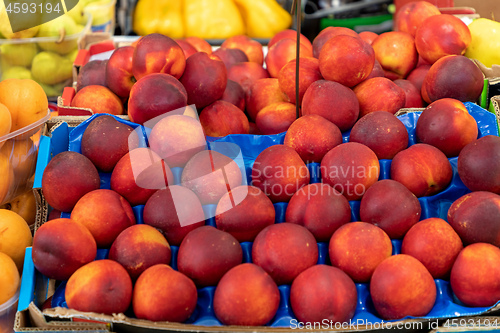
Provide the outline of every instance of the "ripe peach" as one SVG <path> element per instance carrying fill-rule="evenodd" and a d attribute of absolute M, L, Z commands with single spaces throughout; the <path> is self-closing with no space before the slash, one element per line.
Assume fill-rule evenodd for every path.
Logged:
<path fill-rule="evenodd" d="M 130 46 L 125 46 L 115 49 L 106 64 L 105 74 L 106 86 L 118 96 L 126 99 L 129 95 L 133 85 L 135 84 L 136 80 L 132 73 L 133 69 L 132 62 L 134 51 L 134 47 Z"/>
<path fill-rule="evenodd" d="M 376 59 L 377 59 L 385 71 L 387 79 L 398 79 L 405 78 L 415 67 L 418 60 L 418 56 L 413 37 L 409 33 L 398 31 L 391 31 L 380 34 L 373 42 L 372 46 L 375 52 Z"/>
<path fill-rule="evenodd" d="M 269 73 L 270 77 L 277 78 L 280 70 L 290 61 L 296 58 L 296 39 L 289 38 L 285 38 L 280 40 L 270 47 L 269 46 L 268 52 L 265 58 L 266 67 Z M 309 45 L 300 42 L 299 49 L 299 57 L 313 57 L 312 50 Z"/>
<path fill-rule="evenodd" d="M 378 179 L 380 171 L 380 166 L 376 154 L 369 148 L 361 143 L 349 142 L 337 146 L 332 149 L 326 154 L 321 162 L 321 173 L 323 181 L 338 191 L 349 200 L 359 200 L 365 193 Z"/>
<path fill-rule="evenodd" d="M 111 315 L 125 312 L 128 308 L 131 302 L 132 296 L 132 281 L 126 270 L 118 263 L 108 259 L 93 261 L 79 268 L 68 280 L 65 290 L 65 296 L 66 302 L 69 308 L 84 312 L 93 312 Z"/>
<path fill-rule="evenodd" d="M 42 188 L 43 194 L 49 205 L 56 209 L 65 212 L 71 211 L 75 204 L 84 194 L 100 188 L 100 178 L 97 170 L 90 160 L 85 156 L 75 152 L 70 151 L 66 151 L 58 154 L 52 158 L 45 168 L 42 180 Z"/>
<path fill-rule="evenodd" d="M 310 115 L 315 114 L 323 117 L 339 127 L 340 131 L 346 131 L 352 128 L 352 127 L 357 120 L 359 115 L 359 102 L 354 92 L 350 89 L 339 83 L 325 80 L 320 80 L 311 84 L 304 95 L 302 106 L 302 115 Z"/>
<path fill-rule="evenodd" d="M 403 79 L 397 79 L 393 81 L 393 82 L 405 91 L 405 103 L 404 108 L 423 108 L 423 102 L 420 91 L 411 81 Z"/>
<path fill-rule="evenodd" d="M 375 60 L 374 66 L 370 74 L 366 77 L 365 81 L 375 77 L 385 77 L 385 71 L 377 60 Z"/>
<path fill-rule="evenodd" d="M 452 177 L 452 170 L 450 162 L 440 150 L 430 145 L 421 143 L 413 145 L 397 154 L 392 161 L 390 170 L 391 178 L 403 184 L 414 194 L 418 197 L 433 195 L 442 191 L 450 184 Z"/>
<path fill-rule="evenodd" d="M 211 226 L 206 225 L 199 228 L 195 229 L 188 233 L 180 245 L 177 260 L 178 270 L 191 279 L 199 287 L 212 286 L 216 286 L 224 274 L 232 268 L 242 263 L 243 255 L 242 249 L 236 238 L 226 232 L 217 229 Z"/>
<path fill-rule="evenodd" d="M 118 161 L 111 175 L 110 184 L 111 189 L 115 191 L 122 196 L 133 206 L 145 204 L 148 199 L 159 189 L 164 188 L 173 182 L 173 174 L 168 166 L 155 152 L 148 148 L 136 148 L 125 155 Z"/>
<path fill-rule="evenodd" d="M 64 218 L 60 218 L 46 222 L 39 227 L 33 239 L 33 245 L 32 252 L 33 262 L 38 271 L 47 277 L 59 280 L 66 280 L 79 268 L 95 259 L 97 249 L 95 240 L 89 230 L 83 225 L 72 220 Z M 55 242 L 54 239 L 64 239 L 64 242 Z"/>
<path fill-rule="evenodd" d="M 478 191 L 464 195 L 453 202 L 448 211 L 447 219 L 449 223 L 458 234 L 465 244 L 470 244 L 480 242 L 492 244 L 496 246 L 500 246 L 500 224 L 497 218 L 500 211 L 500 196 L 490 192 L 482 191 Z"/>
<path fill-rule="evenodd" d="M 411 73 L 407 76 L 407 80 L 414 84 L 418 91 L 420 92 L 421 90 L 424 79 L 431 66 L 429 65 L 420 65 L 422 66 L 418 66 L 410 72 Z"/>
<path fill-rule="evenodd" d="M 413 316 L 418 317 L 427 315 L 434 305 L 436 298 L 436 285 L 431 275 L 422 263 L 416 259 L 408 255 L 400 254 L 401 255 L 390 256 L 377 266 L 372 276 L 370 284 L 370 293 L 376 310 L 381 317 L 388 320 L 399 319 L 409 316 Z"/>
<path fill-rule="evenodd" d="M 420 25 L 429 17 L 442 14 L 441 13 L 438 8 L 433 4 L 427 1 L 413 1 L 405 4 L 400 8 L 398 10 L 394 19 L 394 30 L 409 33 L 413 37 L 415 37 L 416 32 Z"/>
<path fill-rule="evenodd" d="M 343 272 L 337 268 L 325 265 L 316 265 L 309 268 L 303 272 L 293 281 L 290 292 L 290 300 L 292 309 L 298 320 L 302 322 L 320 322 L 328 320 L 329 323 L 348 322 L 354 315 L 357 303 L 357 292 L 354 282 Z M 332 286 L 329 288 L 324 288 L 324 286 Z"/>
<path fill-rule="evenodd" d="M 186 90 L 182 84 L 173 76 L 166 74 L 150 74 L 135 83 L 131 90 L 128 105 L 128 115 L 131 121 L 142 124 L 151 119 L 163 114 L 186 106 L 188 97 Z"/>
<path fill-rule="evenodd" d="M 337 35 L 327 41 L 322 48 L 318 58 L 320 71 L 323 77 L 327 80 L 335 81 L 349 87 L 353 87 L 367 78 L 370 74 L 373 68 L 375 60 L 375 53 L 372 47 L 360 38 L 346 35 Z"/>
<path fill-rule="evenodd" d="M 271 201 L 258 187 L 243 185 L 233 189 L 222 197 L 217 204 L 215 220 L 217 228 L 230 234 L 236 238 L 240 242 L 253 241 L 259 232 L 267 226 L 274 224 L 275 220 L 275 212 L 274 207 Z"/>
<path fill-rule="evenodd" d="M 278 285 L 285 284 L 289 284 L 302 272 L 308 268 L 316 264 L 318 257 L 318 248 L 313 234 L 304 227 L 297 224 L 287 223 L 280 223 L 271 225 L 265 228 L 258 234 L 253 243 L 252 250 L 252 259 L 253 263 L 263 268 L 274 280 Z"/>
<path fill-rule="evenodd" d="M 212 54 L 212 48 L 210 44 L 205 40 L 199 37 L 193 36 L 191 36 L 184 39 L 189 43 L 195 48 L 197 52 L 204 52 L 208 54 Z"/>
<path fill-rule="evenodd" d="M 447 222 L 439 218 L 429 218 L 416 223 L 407 233 L 404 238 L 402 244 L 401 253 L 410 255 L 419 260 L 428 270 L 435 279 L 448 279 L 451 270 L 454 262 L 460 252 L 463 248 L 462 242 L 459 236 Z"/>
<path fill-rule="evenodd" d="M 379 111 L 385 111 L 393 114 L 403 107 L 404 107 L 406 98 L 404 90 L 402 89 L 389 79 L 382 77 L 376 77 L 362 82 L 353 89 L 354 92 L 359 101 L 360 117 L 362 117 L 372 112 Z"/>
<path fill-rule="evenodd" d="M 257 79 L 269 78 L 269 75 L 266 69 L 256 63 L 252 62 L 242 62 L 233 65 L 228 71 L 228 79 L 232 80 L 240 84 L 244 91 L 247 92 Z"/>
<path fill-rule="evenodd" d="M 137 318 L 153 321 L 159 321 L 182 322 L 188 319 L 195 310 L 198 296 L 195 284 L 187 277 L 183 274 L 174 270 L 169 266 L 162 264 L 158 264 L 147 269 L 139 277 L 134 287 L 132 303 L 134 312 Z"/>
<path fill-rule="evenodd" d="M 203 226 L 205 222 L 205 218 L 202 206 L 196 194 L 184 187 L 176 185 L 171 185 L 165 189 L 159 190 L 151 196 L 144 206 L 143 217 L 144 223 L 161 230 L 170 245 L 180 245 L 185 236 L 193 229 Z"/>
<path fill-rule="evenodd" d="M 288 146 L 296 150 L 299 155 L 305 163 L 309 163 L 313 162 L 320 163 L 325 154 L 330 150 L 343 142 L 342 134 L 337 126 L 319 115 L 312 114 L 300 117 L 291 124 L 285 136 L 284 145 Z"/>
<path fill-rule="evenodd" d="M 111 172 L 120 159 L 131 150 L 138 147 L 138 137 L 133 128 L 126 124 L 120 122 L 110 116 L 104 115 L 94 119 L 87 127 L 84 132 L 81 139 L 81 151 L 83 155 L 90 159 L 97 168 L 105 172 Z"/>
<path fill-rule="evenodd" d="M 120 233 L 110 247 L 109 255 L 109 259 L 116 261 L 122 265 L 126 269 L 133 281 L 134 281 L 148 268 L 157 264 L 169 264 L 171 259 L 171 248 L 164 236 L 158 230 L 146 224 L 137 224 L 129 227 Z"/>
<path fill-rule="evenodd" d="M 226 101 L 218 100 L 203 109 L 200 114 L 200 122 L 203 128 L 205 135 L 215 137 L 225 136 L 231 134 L 249 134 L 249 125 L 248 120 L 243 111 L 234 105 Z"/>
<path fill-rule="evenodd" d="M 301 58 L 299 60 L 299 93 L 298 104 L 301 105 L 303 97 L 308 87 L 314 82 L 323 79 L 319 70 L 319 63 L 317 59 L 313 58 Z M 280 70 L 278 76 L 278 80 L 280 88 L 288 98 L 288 101 L 294 104 L 296 103 L 296 59 L 293 59 Z"/>
<path fill-rule="evenodd" d="M 473 191 L 489 191 L 500 195 L 500 180 L 498 176 L 500 173 L 500 137 L 492 135 L 488 135 L 470 143 L 462 149 L 458 157 L 457 169 L 460 178 L 467 188 Z"/>
<path fill-rule="evenodd" d="M 188 105 L 195 104 L 198 110 L 212 103 L 221 98 L 226 88 L 227 80 L 227 72 L 223 62 L 217 56 L 209 55 L 203 52 L 197 52 L 186 60 L 186 67 L 180 81 L 186 89 L 188 96 Z"/>
<path fill-rule="evenodd" d="M 275 103 L 284 102 L 286 96 L 281 90 L 279 86 L 279 82 L 277 78 L 263 78 L 255 81 L 249 88 L 246 92 L 246 111 L 250 119 L 255 121 L 258 113 L 262 109 L 267 106 Z"/>
<path fill-rule="evenodd" d="M 121 99 L 106 87 L 98 85 L 90 85 L 79 90 L 73 98 L 70 105 L 73 107 L 82 108 L 89 108 L 95 113 L 107 113 L 116 115 L 120 115 L 124 113 L 123 105 Z"/>
<path fill-rule="evenodd" d="M 391 159 L 399 152 L 407 148 L 409 137 L 405 126 L 397 117 L 390 113 L 382 111 L 377 111 L 368 114 L 357 121 L 350 132 L 349 142 L 357 142 L 368 146 L 377 155 L 378 159 Z"/>
<path fill-rule="evenodd" d="M 80 69 L 77 76 L 76 89 L 77 92 L 83 88 L 90 85 L 98 85 L 102 86 L 107 87 L 106 80 L 106 74 L 107 60 L 92 60 L 87 63 L 83 66 Z"/>
<path fill-rule="evenodd" d="M 193 191 L 199 198 L 202 204 L 216 204 L 223 195 L 232 189 L 242 184 L 242 173 L 237 163 L 231 158 L 219 152 L 210 150 L 206 150 L 198 153 L 191 158 L 186 165 L 182 173 L 181 179 L 182 185 Z"/>
<path fill-rule="evenodd" d="M 175 42 L 182 48 L 187 64 L 187 59 L 192 55 L 198 52 L 190 43 L 183 39 L 176 39 Z"/>
<path fill-rule="evenodd" d="M 268 44 L 268 48 L 272 47 L 275 44 L 279 41 L 287 38 L 292 39 L 296 41 L 297 39 L 297 31 L 292 29 L 285 29 L 275 34 L 270 40 Z M 300 32 L 299 38 L 299 42 L 312 49 L 312 45 L 308 38 L 302 34 Z"/>
<path fill-rule="evenodd" d="M 366 42 L 371 45 L 375 39 L 379 36 L 377 33 L 370 31 L 363 31 L 358 34 L 360 38 L 364 40 Z"/>
<path fill-rule="evenodd" d="M 419 202 L 415 195 L 408 190 L 405 186 L 398 182 L 390 179 L 385 179 L 377 182 L 367 190 L 361 201 L 360 208 L 360 214 L 361 220 L 376 225 L 386 232 L 391 239 L 395 239 L 402 238 L 411 227 L 418 222 L 421 216 L 421 207 Z"/>
<path fill-rule="evenodd" d="M 329 41 L 332 38 L 338 35 L 346 35 L 351 36 L 356 38 L 360 37 L 355 31 L 349 28 L 343 27 L 335 27 L 331 26 L 323 29 L 320 32 L 314 39 L 312 44 L 313 54 L 314 58 L 319 58 L 320 51 L 321 51 L 325 43 Z"/>
<path fill-rule="evenodd" d="M 105 189 L 98 189 L 90 192 L 84 195 L 75 205 L 71 213 L 71 219 L 84 225 L 91 233 L 96 241 L 98 247 L 103 248 L 108 248 L 122 231 L 136 223 L 134 214 L 130 205 L 124 198 L 114 191 Z M 105 219 L 106 223 L 101 222 Z"/>
<path fill-rule="evenodd" d="M 245 111 L 245 92 L 239 83 L 231 80 L 227 80 L 226 88 L 220 100 L 228 102 L 236 106 L 243 111 Z"/>
<path fill-rule="evenodd" d="M 351 221 L 351 210 L 348 200 L 337 191 L 327 184 L 317 183 L 307 185 L 296 192 L 292 197 L 287 207 L 285 218 L 287 222 L 298 224 L 307 228 L 314 236 L 318 242 L 328 242 L 333 234 L 339 227 Z"/>
<path fill-rule="evenodd" d="M 256 123 L 257 127 L 261 133 L 266 135 L 271 134 L 276 134 L 281 133 L 287 131 L 290 126 L 297 118 L 296 107 L 294 104 L 286 102 L 280 102 L 269 105 L 265 107 L 259 111 L 256 117 Z"/>
<path fill-rule="evenodd" d="M 415 36 L 415 45 L 420 56 L 429 63 L 433 64 L 442 57 L 449 55 L 463 55 L 471 42 L 471 34 L 466 24 L 456 16 L 447 14 L 435 15 L 429 17 L 422 22 L 416 31 Z"/>
<path fill-rule="evenodd" d="M 222 278 L 216 288 L 213 301 L 213 308 L 216 316 L 223 324 L 228 325 L 261 326 L 269 322 L 275 315 L 278 309 L 280 301 L 280 295 L 278 287 L 271 277 L 260 267 L 251 263 L 244 263 L 229 270 Z"/>
<path fill-rule="evenodd" d="M 444 98 L 431 103 L 422 113 L 418 119 L 416 129 L 416 134 L 419 142 L 426 143 L 438 148 L 448 157 L 453 157 L 458 156 L 461 150 L 468 144 L 476 140 L 478 135 L 478 129 L 476 121 L 469 113 L 463 103 L 455 99 L 448 98 Z"/>
<path fill-rule="evenodd" d="M 474 102 L 479 98 L 483 89 L 484 81 L 484 75 L 477 65 L 471 60 L 464 56 L 457 55 L 443 57 L 434 63 L 429 70 L 424 79 L 421 90 L 423 99 L 428 103 L 444 98 L 452 98 L 457 99 L 463 102 L 469 101 Z"/>
<path fill-rule="evenodd" d="M 161 34 L 154 33 L 142 37 L 136 44 L 133 59 L 133 74 L 136 79 L 139 80 L 149 74 L 158 73 L 163 73 L 172 75 L 178 80 L 182 75 L 186 65 L 186 60 L 183 49 L 171 38 Z"/>
<path fill-rule="evenodd" d="M 500 249 L 493 245 L 482 243 L 476 243 L 468 246 L 461 251 L 456 260 L 451 271 L 450 283 L 453 291 L 456 297 L 467 306 L 476 307 L 489 307 L 494 305 L 500 298 L 500 283 L 496 277 L 500 274 Z"/>
<path fill-rule="evenodd" d="M 212 54 L 216 56 L 223 62 L 225 66 L 227 71 L 235 64 L 243 62 L 247 62 L 249 61 L 247 56 L 246 55 L 243 51 L 239 49 L 227 48 L 220 47 L 212 53 Z"/>
<path fill-rule="evenodd" d="M 200 151 L 204 150 L 206 146 L 205 136 L 200 122 L 190 116 L 182 115 L 166 116 L 154 125 L 148 139 L 151 150 L 158 154 L 158 156 L 165 160 L 169 167 L 183 167 L 189 160 L 193 156 Z"/>
<path fill-rule="evenodd" d="M 293 194 L 301 188 L 309 183 L 310 178 L 309 171 L 304 163 L 298 154 L 294 149 L 284 145 L 274 145 L 261 152 L 257 157 L 252 167 L 252 185 L 259 188 L 274 202 L 289 201 Z"/>
<path fill-rule="evenodd" d="M 257 63 L 262 66 L 264 58 L 263 50 L 262 49 L 262 45 L 257 41 L 251 39 L 245 35 L 238 35 L 226 39 L 221 45 L 222 48 L 239 49 L 243 51 L 248 57 L 248 61 Z"/>
<path fill-rule="evenodd" d="M 329 243 L 329 255 L 332 265 L 339 268 L 352 278 L 357 283 L 365 283 L 370 281 L 373 273 L 379 264 L 392 255 L 392 244 L 388 235 L 380 228 L 373 224 L 362 222 L 352 222 L 342 226 L 333 233 Z"/>

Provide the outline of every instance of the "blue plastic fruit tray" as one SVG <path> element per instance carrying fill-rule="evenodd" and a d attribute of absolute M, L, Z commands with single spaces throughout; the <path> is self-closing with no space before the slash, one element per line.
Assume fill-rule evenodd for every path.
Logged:
<path fill-rule="evenodd" d="M 52 131 L 52 137 L 42 137 L 35 179 L 35 187 L 41 187 L 41 180 L 45 166 L 53 155 L 66 150 L 80 152 L 80 142 L 83 133 L 90 122 L 101 114 L 96 114 L 73 129 L 64 123 Z M 283 143 L 285 133 L 274 135 L 231 135 L 221 138 L 207 138 L 209 148 L 219 142 L 230 142 L 239 146 L 244 163 L 247 179 L 247 184 L 251 184 L 251 168 L 256 158 L 262 151 L 270 146 Z M 490 307 L 466 307 L 454 296 L 448 281 L 436 279 L 437 297 L 434 307 L 425 317 L 417 317 L 421 320 L 470 316 L 483 314 L 498 306 Z M 437 217 L 447 220 L 447 211 L 454 201 L 469 191 L 461 181 L 457 172 L 457 157 L 449 159 L 453 169 L 453 179 L 447 189 L 433 196 L 418 198 L 422 208 L 421 219 Z M 222 325 L 215 316 L 212 305 L 215 286 L 198 289 L 198 304 L 195 311 L 185 323 L 189 324 L 209 326 Z M 358 296 L 357 308 L 352 322 L 365 325 L 383 322 L 374 309 L 369 292 L 369 283 L 356 284 Z M 477 122 L 479 130 L 479 137 L 490 135 L 500 135 L 495 115 L 472 103 L 465 103 L 468 110 Z M 279 285 L 281 300 L 278 312 L 268 325 L 274 327 L 291 327 L 296 321 L 289 302 L 290 285 Z M 26 254 L 25 269 L 23 276 L 19 306 L 20 311 L 27 308 L 33 297 L 35 271 L 29 249 Z M 421 112 L 410 112 L 397 117 L 403 122 L 409 133 L 409 145 L 416 144 L 415 127 Z M 52 299 L 52 307 L 67 307 L 64 296 L 65 282 L 61 282 Z M 330 264 L 328 253 L 328 243 L 318 243 L 319 253 L 318 264 Z M 284 222 L 287 203 L 282 202 L 274 204 L 276 212 L 276 223 Z M 311 183 L 321 182 L 318 163 L 307 164 L 311 175 Z M 252 262 L 251 253 L 252 242 L 242 242 L 243 262 Z M 390 178 L 390 168 L 391 160 L 380 160 L 381 171 L 380 179 Z M 214 214 L 216 205 L 205 205 L 204 209 L 207 215 L 206 224 L 215 226 Z M 350 201 L 351 211 L 351 221 L 359 221 L 359 201 Z M 101 188 L 109 188 L 110 173 L 101 173 Z M 132 207 L 138 223 L 143 223 L 142 216 L 143 206 Z M 393 255 L 400 253 L 401 240 L 393 240 Z M 172 266 L 175 270 L 178 247 L 172 246 Z M 176 185 L 180 182 L 181 168 L 174 168 L 173 171 Z M 108 249 L 99 249 L 96 259 L 107 258 Z M 116 117 L 120 121 L 136 128 L 140 126 Z M 349 141 L 349 131 L 343 134 L 344 143 Z M 149 130 L 141 126 L 142 133 L 147 137 Z M 69 217 L 70 213 L 62 213 L 61 217 Z M 133 313 L 126 313 L 126 315 L 133 317 Z M 407 317 L 403 320 L 416 317 Z"/>

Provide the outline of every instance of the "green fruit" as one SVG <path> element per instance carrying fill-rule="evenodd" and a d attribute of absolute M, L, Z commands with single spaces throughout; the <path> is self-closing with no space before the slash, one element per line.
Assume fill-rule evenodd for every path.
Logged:
<path fill-rule="evenodd" d="M 20 66 L 29 67 L 31 64 L 34 57 L 38 51 L 37 45 L 35 43 L 31 43 L 15 44 L 8 43 L 0 45 L 0 54 L 7 64 L 14 66 Z"/>
<path fill-rule="evenodd" d="M 77 49 L 77 38 L 68 38 L 79 32 L 83 29 L 78 25 L 67 15 L 63 15 L 42 25 L 41 24 L 37 37 L 51 37 L 61 39 L 57 41 L 45 42 L 39 42 L 38 44 L 43 50 L 56 52 L 63 55 Z"/>
<path fill-rule="evenodd" d="M 72 78 L 72 72 L 73 62 L 66 58 L 59 55 L 59 54 L 51 52 L 41 52 L 33 58 L 31 71 L 34 79 L 41 83 L 51 85 L 65 81 Z"/>
<path fill-rule="evenodd" d="M 85 14 L 84 9 L 84 2 L 81 0 L 78 2 L 75 7 L 74 7 L 69 11 L 67 13 L 74 21 L 77 24 L 85 25 L 89 17 Z"/>
<path fill-rule="evenodd" d="M 53 85 L 49 85 L 39 82 L 38 82 L 43 89 L 47 97 L 56 97 L 62 95 L 63 90 L 66 85 L 66 83 L 64 82 Z"/>
<path fill-rule="evenodd" d="M 1 78 L 2 81 L 8 79 L 33 79 L 30 70 L 24 67 L 20 66 L 12 66 L 14 67 L 10 67 L 4 71 L 3 72 Z"/>
<path fill-rule="evenodd" d="M 73 61 L 75 61 L 79 51 L 80 50 L 76 49 L 72 51 L 66 55 L 64 57 L 68 59 L 73 63 L 75 62 Z"/>

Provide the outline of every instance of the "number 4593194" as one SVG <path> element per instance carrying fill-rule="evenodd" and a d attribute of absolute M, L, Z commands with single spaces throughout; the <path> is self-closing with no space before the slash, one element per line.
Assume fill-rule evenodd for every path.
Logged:
<path fill-rule="evenodd" d="M 61 13 L 63 11 L 60 7 L 60 2 L 57 3 L 53 6 L 51 2 L 41 3 L 25 3 L 27 2 L 19 3 L 14 3 L 10 2 L 6 8 L 6 12 L 10 14 L 11 13 L 18 14 L 22 13 L 39 14 L 45 13 L 49 14 L 53 12 L 57 13 Z"/>

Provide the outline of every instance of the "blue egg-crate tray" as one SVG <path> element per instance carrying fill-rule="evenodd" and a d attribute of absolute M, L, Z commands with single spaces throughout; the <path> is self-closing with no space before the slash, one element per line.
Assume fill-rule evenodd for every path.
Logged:
<path fill-rule="evenodd" d="M 83 133 L 90 122 L 101 114 L 96 114 L 73 129 L 66 124 L 62 124 L 52 131 L 52 137 L 42 137 L 35 179 L 35 188 L 40 187 L 43 170 L 53 155 L 66 150 L 80 152 L 80 142 Z M 208 149 L 212 149 L 220 142 L 232 143 L 239 147 L 244 163 L 240 167 L 247 177 L 247 184 L 251 184 L 251 168 L 256 158 L 262 151 L 270 146 L 283 143 L 285 133 L 274 135 L 231 135 L 221 138 L 207 138 Z M 416 319 L 425 320 L 482 315 L 500 307 L 500 302 L 491 307 L 466 307 L 454 296 L 448 281 L 436 279 L 437 296 L 435 304 L 431 311 L 425 316 Z M 418 198 L 422 208 L 421 219 L 437 217 L 447 220 L 447 212 L 452 203 L 461 196 L 470 192 L 461 181 L 457 172 L 457 157 L 449 158 L 453 171 L 452 182 L 445 190 L 433 196 Z M 215 286 L 198 289 L 198 303 L 195 311 L 185 324 L 209 326 L 222 325 L 215 316 L 212 305 Z M 358 296 L 357 308 L 352 321 L 358 324 L 383 323 L 375 310 L 370 296 L 368 283 L 356 284 Z M 478 137 L 489 135 L 499 135 L 499 130 L 495 115 L 472 103 L 465 103 L 469 112 L 477 122 L 479 131 Z M 279 285 L 281 299 L 278 312 L 267 326 L 289 328 L 296 320 L 289 302 L 290 285 Z M 36 271 L 31 260 L 31 248 L 26 253 L 25 268 L 22 281 L 21 294 L 18 310 L 25 310 L 34 298 L 34 275 Z M 421 112 L 410 112 L 397 117 L 403 122 L 409 133 L 409 146 L 416 143 L 415 127 Z M 61 282 L 53 295 L 52 307 L 67 307 L 64 296 L 65 282 Z M 318 264 L 329 264 L 328 243 L 318 243 L 319 255 Z M 120 118 L 115 119 L 131 126 L 143 135 L 142 146 L 147 146 L 148 129 Z M 311 183 L 322 182 L 318 163 L 311 163 L 307 165 L 311 175 Z M 276 214 L 276 223 L 284 222 L 287 202 L 274 203 Z M 380 160 L 380 179 L 390 178 L 390 168 L 391 160 Z M 205 205 L 206 224 L 216 226 L 214 217 L 216 205 Z M 243 262 L 252 262 L 251 253 L 252 242 L 242 242 Z M 359 201 L 350 201 L 351 211 L 351 221 L 359 221 Z M 101 173 L 101 188 L 110 188 L 110 173 Z M 143 223 L 142 214 L 144 205 L 133 207 L 137 223 Z M 171 246 L 172 250 L 171 266 L 176 269 L 178 246 Z M 393 255 L 401 252 L 401 240 L 392 240 Z M 180 183 L 181 168 L 172 168 L 175 185 Z M 96 260 L 106 258 L 108 253 L 108 249 L 99 249 Z M 343 134 L 344 143 L 349 141 L 349 131 Z M 65 212 L 60 217 L 69 217 L 71 213 Z M 133 318 L 133 312 L 125 314 Z M 400 320 L 412 319 L 416 317 L 407 317 Z"/>

